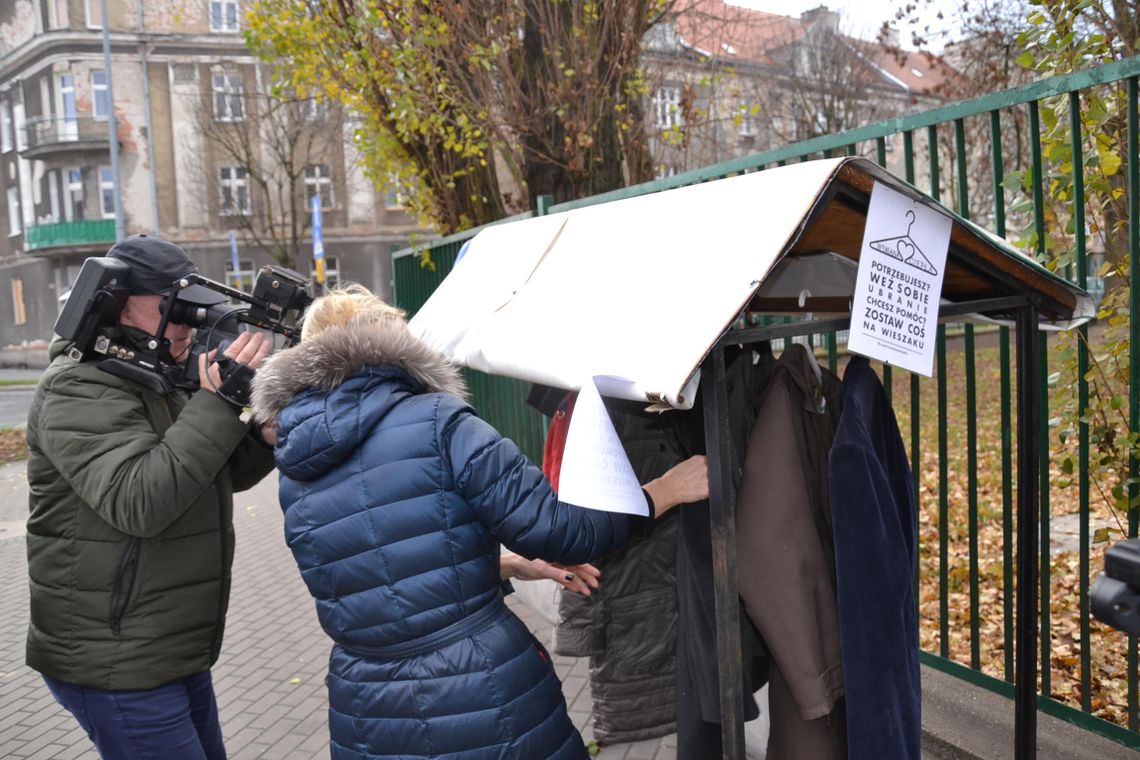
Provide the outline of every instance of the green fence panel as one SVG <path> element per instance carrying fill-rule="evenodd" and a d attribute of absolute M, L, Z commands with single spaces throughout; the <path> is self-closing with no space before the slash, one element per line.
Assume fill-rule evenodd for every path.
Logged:
<path fill-rule="evenodd" d="M 936 201 L 947 195 L 964 218 L 976 213 L 1003 238 L 1007 226 L 1028 227 L 1030 252 L 1044 260 L 1047 235 L 1072 241 L 1072 265 L 1061 270 L 1086 289 L 1093 284 L 1085 214 L 1086 166 L 1082 156 L 1093 151 L 1095 136 L 1081 132 L 1081 109 L 1086 93 L 1106 85 L 1127 88 L 1127 188 L 1128 259 L 1132 274 L 1128 295 L 1132 315 L 1140 314 L 1140 127 L 1137 102 L 1140 56 L 1017 88 L 746 156 L 651 182 L 561 204 L 542 203 L 541 213 L 553 213 L 825 156 L 856 155 L 867 146 L 881 166 L 888 166 L 888 153 L 901 139 L 903 176 L 911 185 L 921 184 Z M 967 326 L 939 326 L 935 379 L 926 381 L 913 374 L 897 389 L 890 366 L 882 367 L 885 388 L 901 418 L 908 411 L 915 500 L 939 534 L 919 538 L 915 572 L 916 601 L 922 588 L 937 588 L 938 602 L 921 621 L 936 653 L 923 651 L 922 662 L 1009 697 L 1014 673 L 1014 427 L 1017 423 L 1010 329 Z M 1088 590 L 1094 571 L 1091 532 L 1090 432 L 1087 420 L 1078 423 L 1077 486 L 1079 521 L 1079 631 L 1066 646 L 1079 652 L 1078 698 L 1071 706 L 1054 697 L 1054 635 L 1052 604 L 1067 596 L 1054 590 L 1052 497 L 1061 486 L 1050 482 L 1051 448 L 1061 440 L 1050 414 L 1050 395 L 1064 391 L 1049 371 L 1049 337 L 1041 335 L 1041 372 L 1034 380 L 1042 396 L 1039 418 L 1030 422 L 1041 430 L 1040 468 L 1041 658 L 1040 710 L 1133 747 L 1140 747 L 1137 638 L 1127 638 L 1127 727 L 1094 716 L 1099 639 L 1090 623 Z M 526 384 L 469 372 L 473 402 L 480 413 L 537 459 L 541 451 L 545 419 L 525 404 Z M 468 232 L 394 254 L 394 291 L 397 304 L 414 314 L 450 269 Z M 1056 157 L 1042 155 L 1042 102 L 1062 124 L 1049 123 L 1050 138 L 1066 127 L 1073 159 L 1063 178 L 1043 176 L 1047 165 L 1057 165 Z M 1131 320 L 1128 424 L 1135 433 L 1140 425 L 1140 321 Z M 1049 227 L 1060 223 L 1046 214 L 1049 182 L 1072 180 L 1072 228 L 1065 232 Z M 1081 328 L 1073 393 L 1079 411 L 1089 410 L 1090 330 Z M 806 345 L 825 347 L 829 369 L 842 367 L 843 338 L 834 333 L 804 338 Z M 951 489 L 949 461 L 965 450 L 965 489 Z M 950 402 L 964 406 L 966 446 L 959 446 L 961 431 L 951 427 Z M 1138 461 L 1128 466 L 1130 500 L 1140 499 Z M 1000 456 L 980 452 L 985 429 L 1000 441 Z M 984 376 L 981 358 L 984 350 L 997 353 L 994 377 Z M 436 269 L 425 271 L 414 251 L 429 250 Z M 984 526 L 1000 535 L 1000 549 L 980 539 Z M 1137 536 L 1140 520 L 1136 509 L 1128 514 L 1127 534 Z M 1001 600 L 990 607 L 993 625 L 982 614 L 983 597 Z M 951 535 L 951 522 L 965 515 L 965 531 Z M 968 627 L 951 616 L 968 604 Z M 990 150 L 971 150 L 984 134 L 991 142 Z M 1022 172 L 1024 183 L 1007 184 L 1010 170 Z M 982 629 L 999 631 L 996 639 L 982 640 Z M 916 146 L 915 131 L 926 132 L 920 149 Z M 943 172 L 942 158 L 952 161 L 953 171 Z M 997 381 L 996 399 L 985 391 Z M 999 404 L 995 414 L 979 404 Z M 901 398 L 909 384 L 908 404 Z M 937 448 L 924 459 L 924 448 Z M 928 176 L 916 176 L 920 165 Z"/>

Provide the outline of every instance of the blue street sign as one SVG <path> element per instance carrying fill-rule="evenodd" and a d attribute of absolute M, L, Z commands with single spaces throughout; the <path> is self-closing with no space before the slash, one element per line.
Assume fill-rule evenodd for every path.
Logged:
<path fill-rule="evenodd" d="M 229 237 L 231 252 L 231 263 L 234 275 L 234 285 L 239 291 L 242 287 L 242 281 L 239 273 L 241 269 L 240 265 L 237 242 L 236 231 L 230 229 Z"/>
<path fill-rule="evenodd" d="M 321 200 L 320 195 L 316 194 L 311 199 L 313 246 L 313 256 L 317 282 L 323 285 L 325 281 L 325 269 L 326 265 L 324 253 L 321 208 Z"/>

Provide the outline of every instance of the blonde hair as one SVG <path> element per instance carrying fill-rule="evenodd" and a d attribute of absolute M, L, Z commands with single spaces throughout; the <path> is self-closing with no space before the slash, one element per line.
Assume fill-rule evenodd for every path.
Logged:
<path fill-rule="evenodd" d="M 331 328 L 342 327 L 352 324 L 374 324 L 391 319 L 404 319 L 405 311 L 386 303 L 359 284 L 350 284 L 331 291 L 313 301 L 305 313 L 302 330 L 302 340 L 309 340 Z"/>

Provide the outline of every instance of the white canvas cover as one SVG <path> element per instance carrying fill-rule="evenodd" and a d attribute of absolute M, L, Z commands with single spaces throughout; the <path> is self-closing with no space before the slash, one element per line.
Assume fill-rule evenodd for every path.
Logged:
<path fill-rule="evenodd" d="M 456 362 L 481 371 L 574 390 L 598 374 L 628 379 L 619 396 L 688 408 L 692 405 L 702 359 L 766 280 L 840 166 L 851 159 L 838 158 L 801 163 L 486 228 L 471 239 L 467 251 L 409 324 L 415 333 Z M 874 166 L 877 181 L 887 181 L 911 193 L 917 192 Z M 853 276 L 847 266 L 839 279 Z"/>

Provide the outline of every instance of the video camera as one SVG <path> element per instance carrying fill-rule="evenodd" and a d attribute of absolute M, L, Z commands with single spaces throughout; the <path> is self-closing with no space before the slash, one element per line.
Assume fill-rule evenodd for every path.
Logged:
<path fill-rule="evenodd" d="M 1105 557 L 1105 573 L 1099 577 L 1093 585 L 1090 594 L 1092 613 L 1100 620 L 1113 627 L 1133 635 L 1140 635 L 1140 537 L 1121 541 L 1107 550 Z"/>
<path fill-rule="evenodd" d="M 312 300 L 308 280 L 291 269 L 267 264 L 257 274 L 251 294 L 193 273 L 175 281 L 160 307 L 162 318 L 155 335 L 150 335 L 141 349 L 123 344 L 119 318 L 130 292 L 130 270 L 126 263 L 111 257 L 88 257 L 56 323 L 54 332 L 73 343 L 68 354 L 76 361 L 96 360 L 98 367 L 163 394 L 178 388 L 193 390 L 199 386 L 198 356 L 219 348 L 219 353 L 249 325 L 282 335 L 290 346 L 300 341 L 299 319 Z M 163 337 L 169 323 L 193 326 L 198 329 L 184 366 L 176 363 L 169 353 L 170 342 Z M 243 365 L 222 360 L 223 391 L 226 398 L 240 405 L 248 401 L 248 385 L 253 371 L 244 367 L 245 376 L 230 384 L 226 375 L 243 371 Z"/>

